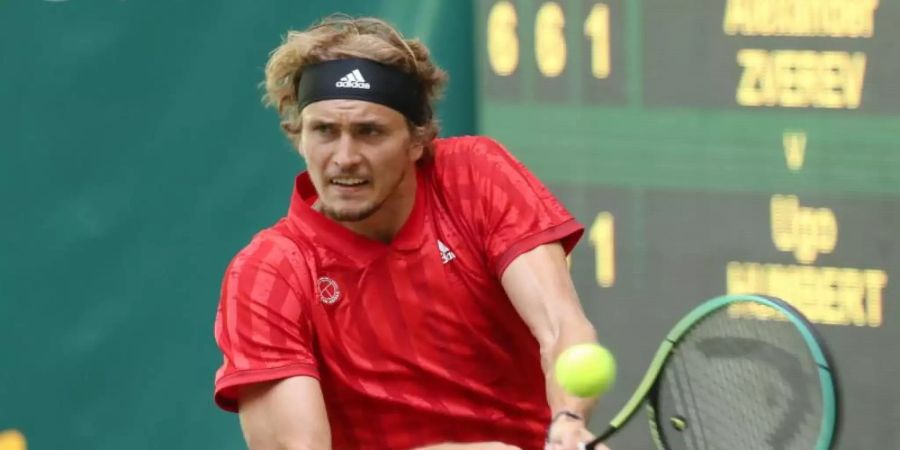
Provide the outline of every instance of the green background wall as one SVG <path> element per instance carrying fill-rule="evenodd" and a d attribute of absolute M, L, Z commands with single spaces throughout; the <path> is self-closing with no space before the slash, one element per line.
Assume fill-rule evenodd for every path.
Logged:
<path fill-rule="evenodd" d="M 293 176 L 303 166 L 279 131 L 275 112 L 262 108 L 258 86 L 267 56 L 287 30 L 302 28 L 333 11 L 387 18 L 408 35 L 421 37 L 453 77 L 441 109 L 445 134 L 474 132 L 471 3 L 444 1 L 144 1 L 0 1 L 0 372 L 0 429 L 18 429 L 26 435 L 30 449 L 133 449 L 244 448 L 235 416 L 218 411 L 211 401 L 213 374 L 220 361 L 211 333 L 221 274 L 230 257 L 259 229 L 273 222 L 286 210 Z"/>

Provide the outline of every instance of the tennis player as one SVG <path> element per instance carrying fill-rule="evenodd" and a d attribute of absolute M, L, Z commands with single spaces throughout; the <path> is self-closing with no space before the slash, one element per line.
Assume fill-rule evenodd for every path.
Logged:
<path fill-rule="evenodd" d="M 215 402 L 225 410 L 237 412 L 250 449 L 572 449 L 592 437 L 585 424 L 594 401 L 568 396 L 555 381 L 551 370 L 557 355 L 569 345 L 596 340 L 595 330 L 583 313 L 566 265 L 566 257 L 584 230 L 548 190 L 498 143 L 483 137 L 436 138 L 438 127 L 431 110 L 447 77 L 418 40 L 407 40 L 382 20 L 331 18 L 303 32 L 291 32 L 271 56 L 266 68 L 266 100 L 279 110 L 283 129 L 305 160 L 308 169 L 297 177 L 287 216 L 258 234 L 234 257 L 225 274 L 214 334 L 225 359 L 215 378 Z"/>

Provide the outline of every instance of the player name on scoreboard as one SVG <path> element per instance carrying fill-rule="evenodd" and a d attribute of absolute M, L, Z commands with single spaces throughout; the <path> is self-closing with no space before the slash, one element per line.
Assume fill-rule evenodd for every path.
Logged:
<path fill-rule="evenodd" d="M 664 0 L 643 0 L 644 82 L 646 104 L 653 106 L 685 106 L 862 111 L 876 113 L 896 113 L 900 104 L 900 92 L 890 86 L 900 65 L 894 49 L 898 34 L 894 25 L 900 17 L 900 7 L 897 3 L 874 0 L 715 0 L 704 1 Z M 687 30 L 701 30 L 704 40 L 689 39 Z"/>
<path fill-rule="evenodd" d="M 900 108 L 900 90 L 895 88 L 896 73 L 900 73 L 900 60 L 895 51 L 900 35 L 895 24 L 900 22 L 900 2 L 873 0 L 643 0 L 634 3 L 620 0 L 543 1 L 501 0 L 482 2 L 485 50 L 484 92 L 496 99 L 607 105 L 677 106 L 837 110 L 895 114 Z"/>
<path fill-rule="evenodd" d="M 880 0 L 727 0 L 724 13 L 723 28 L 727 35 L 756 36 L 785 36 L 851 38 L 870 38 L 874 35 L 875 25 L 875 15 Z"/>
<path fill-rule="evenodd" d="M 741 74 L 736 94 L 737 103 L 743 106 L 770 106 L 856 109 L 860 106 L 867 64 L 867 53 L 862 51 L 818 51 L 810 50 L 743 48 L 736 53 Z M 875 32 L 875 15 L 879 0 L 728 0 L 725 5 L 723 30 L 726 35 L 755 37 L 768 36 L 795 37 L 854 38 L 871 39 Z"/>

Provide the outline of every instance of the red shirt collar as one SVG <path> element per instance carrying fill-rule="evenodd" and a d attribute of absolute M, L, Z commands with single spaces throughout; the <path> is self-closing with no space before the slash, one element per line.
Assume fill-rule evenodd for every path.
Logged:
<path fill-rule="evenodd" d="M 416 190 L 413 208 L 408 218 L 391 243 L 387 244 L 366 237 L 356 233 L 311 208 L 318 196 L 306 170 L 297 176 L 289 210 L 288 218 L 294 229 L 330 248 L 349 256 L 359 256 L 368 261 L 390 250 L 418 250 L 424 242 L 425 236 L 423 232 L 426 210 L 425 184 L 421 170 L 416 169 Z"/>

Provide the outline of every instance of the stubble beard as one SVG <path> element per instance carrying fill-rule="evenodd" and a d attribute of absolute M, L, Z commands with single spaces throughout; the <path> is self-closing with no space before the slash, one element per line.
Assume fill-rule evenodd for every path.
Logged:
<path fill-rule="evenodd" d="M 325 204 L 320 203 L 319 208 L 321 213 L 335 221 L 344 222 L 356 222 L 364 220 L 371 216 L 380 208 L 383 203 L 370 202 L 359 208 L 349 208 L 337 209 Z"/>
<path fill-rule="evenodd" d="M 374 201 L 368 202 L 357 208 L 335 208 L 330 205 L 323 203 L 320 198 L 317 209 L 325 216 L 339 222 L 358 222 L 367 219 L 377 212 L 392 195 L 398 190 L 400 185 L 406 177 L 407 171 L 404 170 L 386 196 L 380 201 Z"/>

